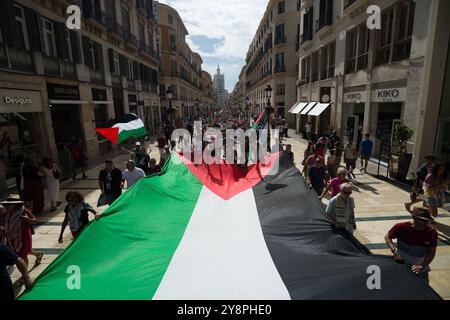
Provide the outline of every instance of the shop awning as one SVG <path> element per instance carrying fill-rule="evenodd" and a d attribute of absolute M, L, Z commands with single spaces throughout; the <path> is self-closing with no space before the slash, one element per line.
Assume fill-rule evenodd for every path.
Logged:
<path fill-rule="evenodd" d="M 299 114 L 308 104 L 307 102 L 302 102 L 297 105 L 297 106 L 291 113 L 295 114 Z"/>
<path fill-rule="evenodd" d="M 50 99 L 49 102 L 51 104 L 61 105 L 66 104 L 70 105 L 75 104 L 88 104 L 88 102 L 87 101 L 73 100 L 54 100 Z"/>
<path fill-rule="evenodd" d="M 307 115 L 317 103 L 318 102 L 311 102 L 299 113 L 302 115 Z"/>
<path fill-rule="evenodd" d="M 318 103 L 308 114 L 308 115 L 313 116 L 320 116 L 330 105 L 330 103 Z"/>
<path fill-rule="evenodd" d="M 111 105 L 114 103 L 111 101 L 92 101 L 92 104 L 97 105 Z"/>
<path fill-rule="evenodd" d="M 292 113 L 292 112 L 300 103 L 301 102 L 296 102 L 288 112 L 288 113 Z"/>

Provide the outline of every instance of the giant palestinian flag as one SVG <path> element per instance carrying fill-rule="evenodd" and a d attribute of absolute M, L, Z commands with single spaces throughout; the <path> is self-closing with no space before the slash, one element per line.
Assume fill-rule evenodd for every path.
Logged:
<path fill-rule="evenodd" d="M 123 142 L 132 137 L 137 138 L 144 136 L 148 133 L 145 127 L 143 122 L 137 115 L 133 114 L 125 114 L 125 115 L 109 121 L 102 126 L 102 128 L 97 128 L 96 131 L 115 144 L 119 144 Z"/>
<path fill-rule="evenodd" d="M 301 174 L 285 156 L 281 157 L 278 175 L 266 175 L 272 169 L 270 164 L 252 166 L 246 173 L 234 165 L 194 165 L 177 155 L 173 155 L 161 174 L 141 180 L 116 201 L 97 221 L 93 221 L 85 230 L 39 277 L 33 290 L 23 295 L 21 299 L 119 299 L 158 300 L 275 299 L 439 299 L 438 295 L 424 282 L 390 257 L 373 255 L 350 234 L 332 227 L 317 196 L 307 188 Z M 381 290 L 368 290 L 368 267 L 376 265 L 381 269 Z M 67 286 L 69 266 L 79 266 L 81 274 L 80 290 L 70 290 Z"/>

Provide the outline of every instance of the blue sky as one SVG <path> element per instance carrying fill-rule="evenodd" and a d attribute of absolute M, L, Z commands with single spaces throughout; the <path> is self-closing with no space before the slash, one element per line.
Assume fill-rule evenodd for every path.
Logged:
<path fill-rule="evenodd" d="M 161 3 L 165 3 L 177 10 L 184 22 L 189 33 L 187 41 L 193 51 L 198 52 L 202 57 L 204 61 L 202 68 L 213 75 L 216 73 L 217 65 L 219 62 L 222 71 L 225 75 L 226 87 L 231 93 L 237 80 L 242 67 L 245 63 L 245 55 L 267 5 L 268 0 L 162 0 Z"/>

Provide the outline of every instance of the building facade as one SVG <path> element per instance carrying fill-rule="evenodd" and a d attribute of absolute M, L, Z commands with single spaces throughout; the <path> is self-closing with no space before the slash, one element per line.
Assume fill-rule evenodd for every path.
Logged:
<path fill-rule="evenodd" d="M 202 69 L 202 80 L 203 94 L 201 102 L 199 107 L 202 112 L 205 112 L 209 110 L 212 110 L 217 107 L 218 102 L 217 101 L 217 97 L 213 84 L 213 80 L 210 74 Z"/>
<path fill-rule="evenodd" d="M 107 0 L 66 1 L 60 0 L 39 1 L 31 0 L 2 0 L 0 4 L 0 100 L 0 134 L 8 132 L 11 142 L 7 147 L 3 146 L 1 152 L 0 179 L 3 189 L 14 184 L 14 177 L 18 172 L 14 161 L 20 153 L 39 161 L 45 156 L 58 160 L 58 147 L 79 138 L 85 146 L 89 159 L 94 160 L 113 149 L 110 142 L 97 135 L 95 128 L 112 118 L 128 112 L 135 112 L 145 119 L 150 131 L 159 120 L 158 70 L 159 56 L 156 47 L 156 24 L 152 0 L 139 1 L 123 0 L 119 1 Z M 70 31 L 65 27 L 67 7 L 72 4 L 79 5 L 82 11 L 81 30 Z"/>
<path fill-rule="evenodd" d="M 353 136 L 356 142 L 365 133 L 370 133 L 375 143 L 375 155 L 386 161 L 388 156 L 395 149 L 394 130 L 396 122 L 402 122 L 416 132 L 408 146 L 408 152 L 415 155 L 411 165 L 412 171 L 428 152 L 435 152 L 444 160 L 449 161 L 448 140 L 448 128 L 449 100 L 444 89 L 444 67 L 448 58 L 449 28 L 444 26 L 449 17 L 449 2 L 437 0 L 381 0 L 377 1 L 359 0 L 310 0 L 301 2 L 298 90 L 297 106 L 293 111 L 297 116 L 297 129 L 302 132 L 306 123 L 311 121 L 316 135 L 335 129 L 343 137 Z M 377 4 L 381 10 L 381 29 L 367 29 L 367 6 Z"/>
<path fill-rule="evenodd" d="M 296 54 L 299 36 L 300 2 L 292 0 L 270 0 L 246 56 L 245 90 L 252 106 L 252 113 L 260 114 L 266 106 L 269 98 L 276 114 L 286 119 L 291 125 L 295 125 L 295 117 L 287 112 L 296 102 L 296 87 L 298 64 L 298 58 Z M 265 91 L 267 85 L 271 86 L 273 90 L 271 96 Z"/>
<path fill-rule="evenodd" d="M 203 62 L 200 55 L 192 51 L 186 41 L 186 37 L 188 32 L 178 12 L 174 9 L 167 5 L 157 2 L 156 6 L 159 18 L 158 28 L 159 28 L 161 52 L 160 80 L 160 96 L 163 114 L 168 112 L 170 104 L 171 105 L 176 119 L 192 119 L 195 115 L 196 101 L 202 101 L 204 94 L 202 83 L 203 77 L 201 66 Z M 168 92 L 169 87 L 172 92 L 170 95 Z"/>

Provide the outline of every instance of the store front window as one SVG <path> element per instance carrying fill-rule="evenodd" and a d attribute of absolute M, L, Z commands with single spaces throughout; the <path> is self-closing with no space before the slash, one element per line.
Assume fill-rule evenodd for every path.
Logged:
<path fill-rule="evenodd" d="M 0 157 L 1 167 L 3 171 L 1 175 L 6 178 L 8 186 L 11 187 L 15 185 L 15 178 L 19 173 L 20 168 L 19 165 L 25 158 L 30 158 L 35 160 L 39 163 L 42 157 L 41 152 L 41 143 L 42 141 L 39 128 L 39 113 L 0 113 Z"/>

